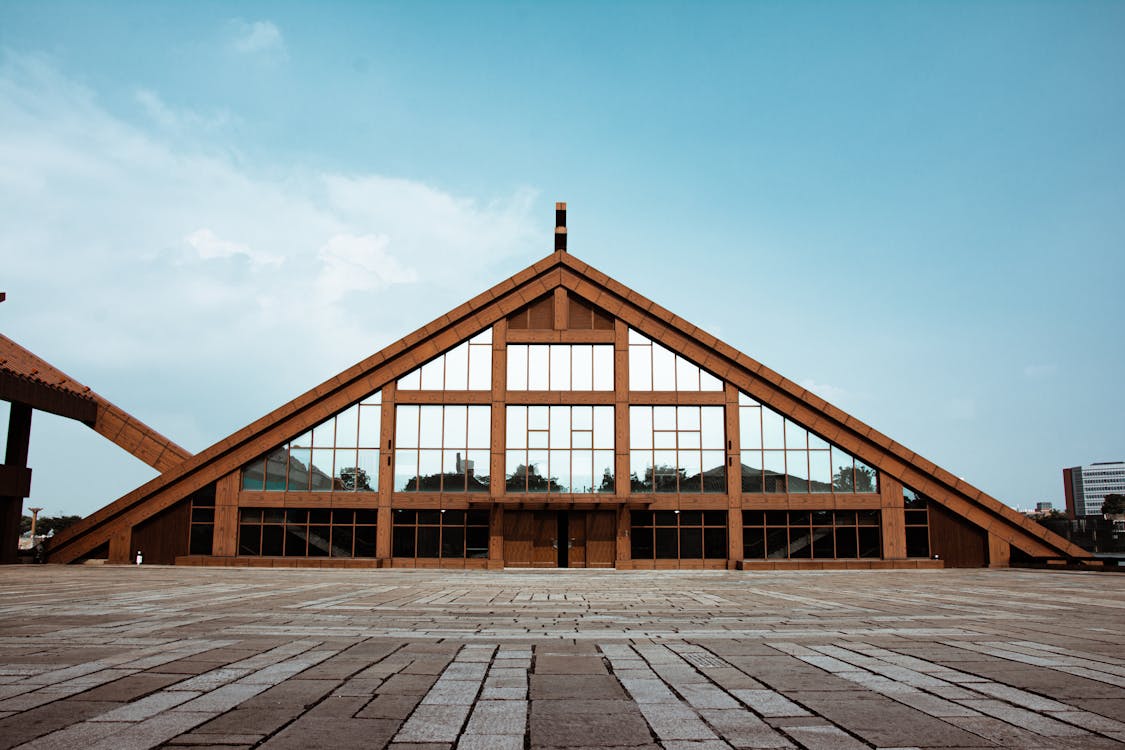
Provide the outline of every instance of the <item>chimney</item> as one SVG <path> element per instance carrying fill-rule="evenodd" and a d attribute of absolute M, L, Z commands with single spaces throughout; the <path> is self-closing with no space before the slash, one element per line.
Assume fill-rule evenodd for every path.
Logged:
<path fill-rule="evenodd" d="M 566 202 L 556 202 L 556 222 L 554 247 L 555 251 L 567 251 L 566 209 Z"/>

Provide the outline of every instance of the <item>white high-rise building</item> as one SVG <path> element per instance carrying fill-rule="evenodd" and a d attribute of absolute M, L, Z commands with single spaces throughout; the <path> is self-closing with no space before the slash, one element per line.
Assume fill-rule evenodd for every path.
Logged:
<path fill-rule="evenodd" d="M 1125 462 L 1100 462 L 1082 466 L 1063 469 L 1065 499 L 1068 514 L 1075 517 L 1100 514 L 1105 497 L 1110 494 L 1125 494 Z"/>

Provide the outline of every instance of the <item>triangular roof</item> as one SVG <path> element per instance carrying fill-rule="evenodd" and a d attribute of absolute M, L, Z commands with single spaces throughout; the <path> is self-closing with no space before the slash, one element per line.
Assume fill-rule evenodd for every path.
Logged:
<path fill-rule="evenodd" d="M 557 251 L 211 446 L 55 536 L 47 549 L 51 561 L 70 562 L 92 551 L 118 532 L 157 514 L 202 487 L 240 469 L 247 462 L 303 432 L 348 405 L 390 383 L 444 351 L 561 286 L 627 323 L 630 327 L 682 355 L 760 401 L 855 455 L 867 464 L 913 488 L 1031 556 L 1086 558 L 1088 553 L 821 398 L 566 252 Z"/>

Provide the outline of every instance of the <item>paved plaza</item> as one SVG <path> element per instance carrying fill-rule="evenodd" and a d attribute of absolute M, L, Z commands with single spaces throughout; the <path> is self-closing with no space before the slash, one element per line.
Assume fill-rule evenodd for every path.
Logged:
<path fill-rule="evenodd" d="M 318 748 L 507 750 L 596 747 L 681 750 L 744 748 L 1105 748 L 1125 746 L 1125 575 L 1023 570 L 795 572 L 435 571 L 15 566 L 0 571 L 0 750 L 141 750 L 149 748 Z"/>

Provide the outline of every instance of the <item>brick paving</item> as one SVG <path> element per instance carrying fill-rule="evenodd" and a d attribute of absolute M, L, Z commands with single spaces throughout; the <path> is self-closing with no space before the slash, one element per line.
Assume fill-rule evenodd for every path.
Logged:
<path fill-rule="evenodd" d="M 287 749 L 328 748 L 471 750 L 618 748 L 641 750 L 920 748 L 1120 748 L 1125 740 L 1125 575 L 1057 571 L 994 570 L 805 572 L 423 571 L 14 566 L 0 569 L 0 750 Z"/>

